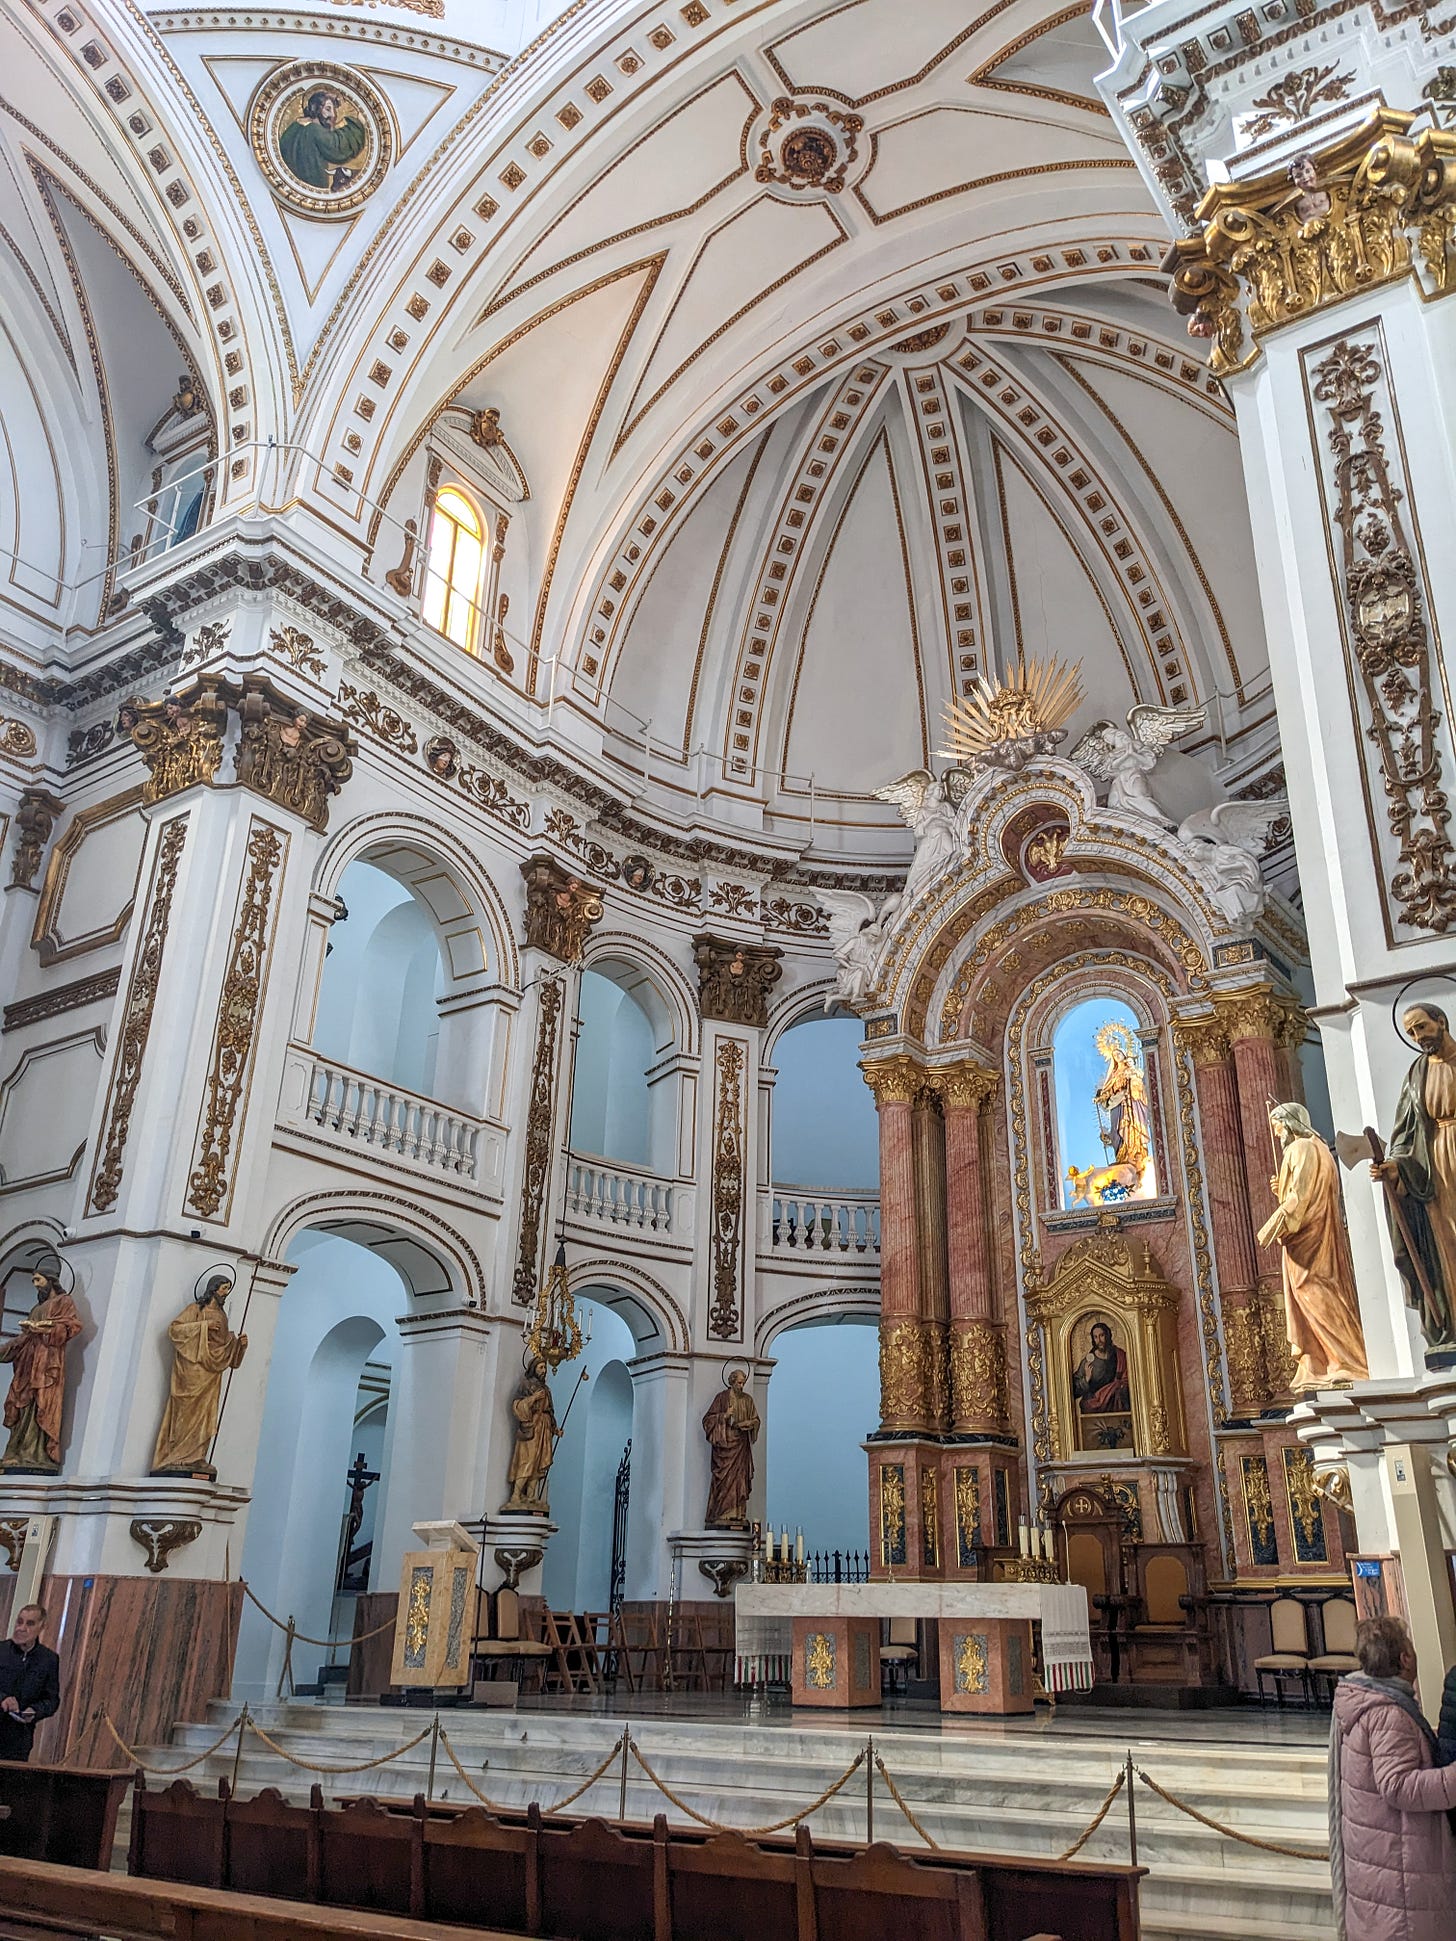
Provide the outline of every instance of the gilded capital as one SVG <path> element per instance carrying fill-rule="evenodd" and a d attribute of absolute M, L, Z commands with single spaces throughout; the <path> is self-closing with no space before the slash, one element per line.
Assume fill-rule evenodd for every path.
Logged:
<path fill-rule="evenodd" d="M 1176 1021 L 1174 1028 L 1175 1042 L 1180 1050 L 1186 1050 L 1191 1054 L 1195 1067 L 1205 1067 L 1226 1062 L 1230 1054 L 1230 1039 L 1226 1023 L 1217 1016 Z"/>
<path fill-rule="evenodd" d="M 994 1096 L 999 1084 L 999 1073 L 966 1059 L 956 1064 L 933 1067 L 925 1076 L 926 1084 L 938 1094 L 946 1107 L 978 1109 Z"/>
<path fill-rule="evenodd" d="M 874 1094 L 878 1108 L 888 1104 L 913 1104 L 927 1082 L 927 1070 L 902 1052 L 882 1059 L 865 1060 L 861 1065 L 862 1076 Z"/>
<path fill-rule="evenodd" d="M 1332 143 L 1298 154 L 1286 166 L 1248 179 L 1214 184 L 1198 208 L 1199 233 L 1175 242 L 1163 266 L 1173 277 L 1173 303 L 1189 320 L 1189 334 L 1210 340 L 1209 369 L 1221 377 L 1248 367 L 1258 355 L 1258 339 L 1349 297 L 1407 277 L 1418 260 L 1433 295 L 1456 288 L 1456 131 L 1432 127 L 1409 134 L 1415 114 L 1381 107 Z"/>
<path fill-rule="evenodd" d="M 694 939 L 693 947 L 699 975 L 699 1003 L 702 1017 L 758 1029 L 767 1025 L 769 992 L 782 976 L 782 951 L 768 946 L 735 942 L 705 933 Z"/>
<path fill-rule="evenodd" d="M 1307 1028 L 1307 1015 L 1293 998 L 1262 989 L 1214 996 L 1218 1017 L 1230 1043 L 1253 1039 L 1270 1041 L 1284 1048 L 1291 1048 L 1303 1043 Z"/>
<path fill-rule="evenodd" d="M 603 895 L 567 872 L 553 857 L 539 853 L 520 865 L 526 886 L 525 943 L 567 964 L 581 961 L 591 929 L 603 914 Z"/>

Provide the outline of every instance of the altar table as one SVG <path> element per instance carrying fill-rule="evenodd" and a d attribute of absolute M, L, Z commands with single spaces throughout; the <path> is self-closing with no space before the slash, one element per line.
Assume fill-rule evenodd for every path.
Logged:
<path fill-rule="evenodd" d="M 1093 1673 L 1087 1598 L 1080 1585 L 1002 1583 L 873 1583 L 846 1585 L 741 1583 L 735 1590 L 737 1682 L 753 1684 L 789 1673 L 795 1705 L 857 1707 L 880 1704 L 880 1625 L 885 1618 L 932 1619 L 938 1626 L 942 1711 L 1005 1714 L 1030 1712 L 1035 1704 L 1030 1625 L 1041 1623 L 1044 1679 L 1049 1692 L 1091 1688 Z"/>

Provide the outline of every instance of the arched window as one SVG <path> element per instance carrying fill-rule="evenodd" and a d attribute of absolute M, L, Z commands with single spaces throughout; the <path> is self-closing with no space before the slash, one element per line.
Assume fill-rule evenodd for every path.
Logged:
<path fill-rule="evenodd" d="M 463 648 L 474 651 L 478 622 L 485 529 L 479 512 L 460 491 L 447 487 L 438 492 L 433 509 L 422 610 L 424 621 Z"/>

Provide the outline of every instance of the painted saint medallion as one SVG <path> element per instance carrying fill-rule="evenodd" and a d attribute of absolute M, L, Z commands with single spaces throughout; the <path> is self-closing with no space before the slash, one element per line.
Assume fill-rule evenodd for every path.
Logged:
<path fill-rule="evenodd" d="M 304 216 L 326 219 L 352 215 L 383 181 L 395 149 L 392 116 L 382 96 L 355 72 L 328 62 L 291 62 L 274 69 L 257 88 L 249 108 L 248 125 L 252 150 L 276 200 L 285 208 Z"/>

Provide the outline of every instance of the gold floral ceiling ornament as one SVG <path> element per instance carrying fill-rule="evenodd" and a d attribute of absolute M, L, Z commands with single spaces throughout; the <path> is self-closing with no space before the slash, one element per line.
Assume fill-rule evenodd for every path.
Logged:
<path fill-rule="evenodd" d="M 944 758 L 974 766 L 981 765 L 1015 771 L 1036 755 L 1050 753 L 1065 737 L 1065 726 L 1082 702 L 1080 667 L 1065 661 L 1026 659 L 1010 677 L 993 682 L 983 675 L 970 696 L 953 698 L 943 708 L 948 746 L 940 752 Z"/>
<path fill-rule="evenodd" d="M 1300 154 L 1282 168 L 1239 182 L 1215 183 L 1199 206 L 1200 234 L 1176 240 L 1162 266 L 1173 278 L 1173 305 L 1188 318 L 1189 335 L 1210 340 L 1209 370 L 1221 377 L 1245 369 L 1256 359 L 1260 337 L 1348 297 L 1406 277 L 1417 257 L 1433 295 L 1444 295 L 1456 286 L 1456 130 L 1428 127 L 1411 136 L 1415 114 L 1379 107 L 1356 128 L 1325 148 Z"/>
<path fill-rule="evenodd" d="M 867 158 L 858 144 L 864 122 L 860 116 L 819 98 L 783 96 L 774 99 L 756 135 L 758 158 L 754 174 L 757 182 L 800 193 L 839 194 L 853 178 L 863 173 Z"/>
<path fill-rule="evenodd" d="M 292 61 L 274 68 L 257 87 L 248 108 L 247 129 L 253 153 L 275 199 L 286 209 L 301 216 L 326 219 L 349 217 L 379 188 L 389 170 L 397 146 L 393 117 L 384 97 L 355 71 L 326 61 Z"/>

